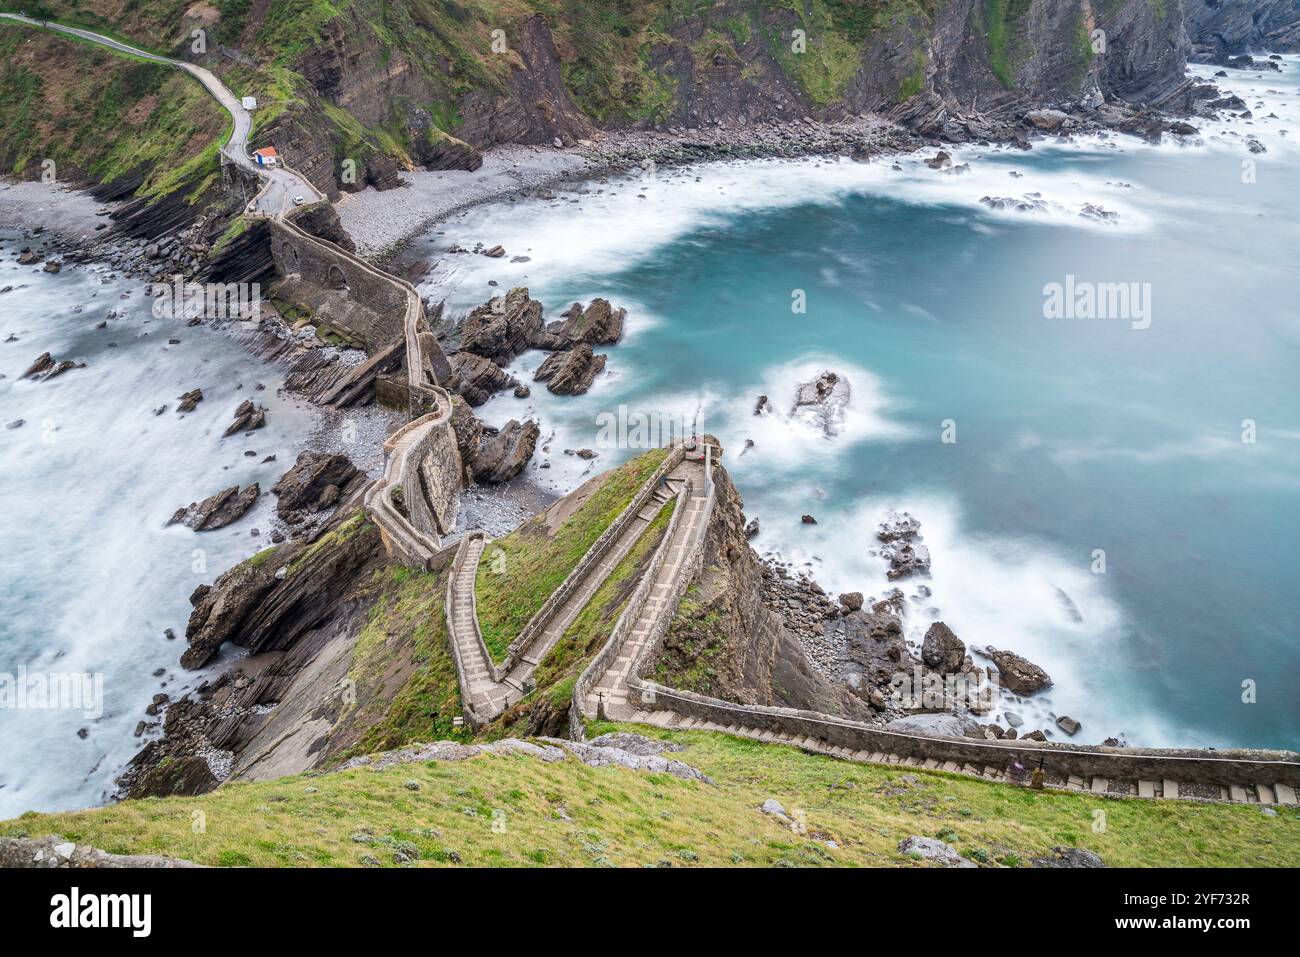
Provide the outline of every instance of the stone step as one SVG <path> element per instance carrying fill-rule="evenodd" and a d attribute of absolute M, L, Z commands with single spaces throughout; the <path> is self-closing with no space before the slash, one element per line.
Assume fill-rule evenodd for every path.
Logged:
<path fill-rule="evenodd" d="M 1256 784 L 1255 787 L 1260 804 L 1271 805 L 1277 803 L 1275 792 L 1271 786 L 1263 784 Z"/>
<path fill-rule="evenodd" d="M 1297 796 L 1295 788 L 1289 785 L 1280 783 L 1276 783 L 1273 787 L 1279 804 L 1293 806 L 1297 805 Z"/>

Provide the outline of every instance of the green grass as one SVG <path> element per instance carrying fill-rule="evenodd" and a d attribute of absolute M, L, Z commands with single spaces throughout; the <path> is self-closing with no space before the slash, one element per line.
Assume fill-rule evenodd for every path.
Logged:
<path fill-rule="evenodd" d="M 197 195 L 219 175 L 219 146 L 229 128 L 229 117 L 202 87 L 176 69 L 22 25 L 0 23 L 0 126 L 4 131 L 0 151 L 5 170 L 21 175 L 48 157 L 64 170 L 78 170 L 96 181 L 111 182 L 141 169 L 146 176 L 137 194 L 147 197 L 162 196 L 184 187 Z"/>
<path fill-rule="evenodd" d="M 990 55 L 990 66 L 995 76 L 1007 90 L 1015 89 L 1018 53 L 1015 48 L 1014 38 L 1016 25 L 1028 10 L 1031 0 L 985 0 L 985 20 L 988 36 Z"/>
<path fill-rule="evenodd" d="M 0 822 L 0 835 L 36 836 L 54 833 L 117 853 L 161 853 L 218 866 L 354 866 L 358 865 L 479 866 L 926 866 L 897 853 L 897 843 L 908 835 L 940 836 L 969 858 L 990 866 L 1019 866 L 1059 845 L 1093 849 L 1111 866 L 1295 866 L 1300 863 L 1300 814 L 1288 807 L 1267 818 L 1256 807 L 1128 800 L 1034 791 L 936 772 L 856 764 L 713 733 L 622 727 L 687 745 L 677 757 L 709 774 L 715 785 L 611 767 L 591 769 L 572 758 L 552 764 L 521 756 L 481 756 L 467 761 L 402 765 L 378 772 L 364 769 L 225 786 L 205 797 L 137 800 L 82 812 L 36 815 Z M 759 811 L 765 799 L 774 797 L 804 824 L 798 831 Z M 193 830 L 194 811 L 203 811 L 204 830 Z"/>
<path fill-rule="evenodd" d="M 501 661 L 512 641 L 574 567 L 599 536 L 624 509 L 637 490 L 662 462 L 667 450 L 655 448 L 601 477 L 599 486 L 556 530 L 548 527 L 545 513 L 538 515 L 507 536 L 487 544 L 479 565 L 476 581 L 478 615 L 484 641 L 494 661 Z"/>
<path fill-rule="evenodd" d="M 458 681 L 447 635 L 445 615 L 445 577 L 415 569 L 392 565 L 377 572 L 374 585 L 379 594 L 356 641 L 348 677 L 354 684 L 356 699 L 354 707 L 340 718 L 332 735 L 332 763 L 354 755 L 395 748 L 413 742 L 468 737 L 468 728 L 454 729 L 452 720 L 461 713 Z"/>

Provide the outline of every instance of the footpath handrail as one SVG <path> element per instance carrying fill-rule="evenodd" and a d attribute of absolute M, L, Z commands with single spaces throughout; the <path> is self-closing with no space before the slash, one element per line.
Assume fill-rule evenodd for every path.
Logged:
<path fill-rule="evenodd" d="M 686 510 L 684 506 L 693 491 L 693 483 L 689 478 L 679 491 L 675 500 L 674 512 L 649 564 L 632 596 L 617 620 L 604 646 L 582 671 L 575 683 L 571 696 L 569 720 L 571 737 L 575 740 L 585 740 L 585 727 L 582 706 L 591 690 L 619 655 L 650 597 L 660 571 L 672 546 L 673 538 Z"/>
<path fill-rule="evenodd" d="M 480 715 L 474 705 L 467 670 L 454 632 L 455 584 L 462 569 L 470 542 L 476 537 L 484 536 L 482 532 L 471 532 L 461 539 L 449 569 L 445 591 L 445 615 L 448 631 L 448 637 L 456 669 L 463 713 L 474 731 L 488 722 Z"/>
<path fill-rule="evenodd" d="M 508 648 L 500 666 L 489 662 L 495 681 L 503 681 L 518 660 L 549 625 L 554 616 L 573 593 L 579 589 L 589 572 L 602 561 L 617 540 L 657 491 L 661 481 L 683 460 L 684 452 L 680 446 L 673 446 L 653 474 L 644 481 L 628 504 L 592 544 L 571 571 L 520 631 Z"/>

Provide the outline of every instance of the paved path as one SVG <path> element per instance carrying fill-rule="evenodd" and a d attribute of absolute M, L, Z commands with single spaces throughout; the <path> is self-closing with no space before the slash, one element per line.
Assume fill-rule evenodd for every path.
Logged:
<path fill-rule="evenodd" d="M 691 480 L 692 488 L 671 539 L 662 546 L 668 549 L 666 557 L 659 569 L 647 600 L 619 654 L 599 678 L 581 706 L 587 717 L 595 718 L 602 700 L 607 717 L 612 720 L 629 720 L 635 710 L 627 702 L 627 679 L 633 664 L 644 649 L 657 622 L 661 617 L 674 615 L 677 608 L 668 606 L 676 578 L 685 573 L 687 559 L 696 537 L 708 517 L 706 513 L 707 492 L 703 462 L 687 459 L 674 472 L 675 477 Z"/>
<path fill-rule="evenodd" d="M 214 73 L 195 64 L 158 55 L 88 30 L 35 19 L 12 13 L 0 13 L 1 18 L 78 37 L 116 51 L 154 62 L 178 67 L 195 77 L 231 116 L 233 123 L 231 135 L 221 151 L 231 162 L 261 177 L 266 183 L 256 199 L 256 211 L 268 216 L 279 217 L 294 207 L 293 197 L 301 196 L 306 204 L 326 198 L 303 175 L 282 167 L 268 169 L 260 166 L 248 155 L 248 142 L 252 127 L 252 115 Z"/>
<path fill-rule="evenodd" d="M 494 680 L 476 622 L 473 597 L 478 566 L 487 541 L 481 537 L 466 542 L 463 562 L 449 589 L 450 605 L 448 612 L 449 633 L 465 670 L 472 710 L 483 720 L 491 720 L 525 696 L 533 673 L 549 651 L 563 636 L 599 589 L 637 543 L 666 503 L 674 498 L 685 480 L 686 471 L 680 465 L 666 477 L 666 481 L 638 511 L 599 562 L 591 567 L 533 640 L 519 654 L 500 682 Z"/>
<path fill-rule="evenodd" d="M 739 714 L 735 723 L 724 725 L 665 710 L 633 710 L 627 720 L 663 728 L 720 732 L 768 743 L 789 745 L 811 752 L 857 762 L 897 765 L 963 774 L 995 782 L 1024 784 L 1029 775 L 1003 766 L 962 764 L 881 752 L 854 751 L 848 748 L 833 745 L 814 737 L 760 730 L 745 725 L 743 714 Z M 1249 787 L 1191 784 L 1172 779 L 1150 780 L 1121 780 L 1098 777 L 1085 778 L 1071 776 L 1046 780 L 1049 788 L 1116 797 L 1175 799 L 1298 806 L 1297 789 L 1289 785 L 1275 782 L 1259 783 Z"/>

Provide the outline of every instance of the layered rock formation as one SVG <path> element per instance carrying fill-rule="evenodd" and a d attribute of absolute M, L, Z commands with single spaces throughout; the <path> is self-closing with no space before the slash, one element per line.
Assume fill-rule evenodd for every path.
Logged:
<path fill-rule="evenodd" d="M 1183 5 L 1187 32 L 1197 51 L 1216 59 L 1230 55 L 1254 52 L 1293 52 L 1300 49 L 1300 0 L 1185 0 Z"/>

